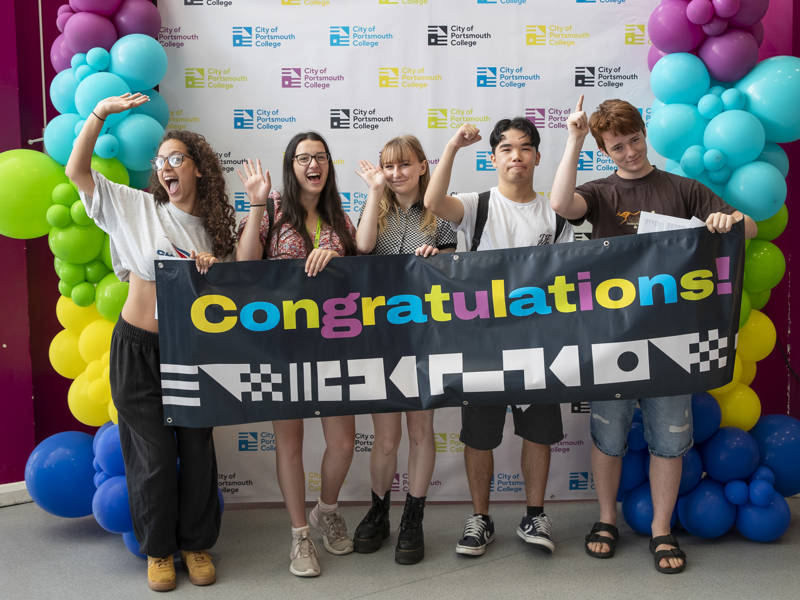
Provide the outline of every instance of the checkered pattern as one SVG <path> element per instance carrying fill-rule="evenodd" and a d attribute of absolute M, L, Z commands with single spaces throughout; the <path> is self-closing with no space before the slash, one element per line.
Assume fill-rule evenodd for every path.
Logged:
<path fill-rule="evenodd" d="M 720 338 L 718 329 L 707 330 L 705 338 L 698 336 L 698 342 L 690 344 L 689 350 L 692 360 L 692 364 L 698 367 L 699 372 L 707 372 L 714 368 L 724 368 L 727 363 L 727 352 L 728 340 L 724 337 Z"/>
<path fill-rule="evenodd" d="M 243 386 L 249 386 L 249 391 L 242 391 L 242 401 L 258 402 L 263 401 L 265 398 L 274 401 L 282 401 L 283 396 L 282 392 L 275 388 L 281 388 L 282 376 L 280 373 L 272 373 L 271 364 L 262 364 L 255 366 L 251 366 L 250 373 L 241 373 L 241 381 Z"/>

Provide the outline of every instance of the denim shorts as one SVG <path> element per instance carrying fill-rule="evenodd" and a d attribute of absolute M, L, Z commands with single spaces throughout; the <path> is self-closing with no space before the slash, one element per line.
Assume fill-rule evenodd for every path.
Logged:
<path fill-rule="evenodd" d="M 680 457 L 691 448 L 693 440 L 693 428 L 691 402 L 691 395 L 686 395 L 642 398 L 638 400 L 642 412 L 645 439 L 652 455 L 667 458 Z M 604 454 L 612 456 L 623 456 L 627 448 L 627 439 L 637 401 L 637 400 L 612 400 L 591 402 L 591 433 L 594 444 Z"/>

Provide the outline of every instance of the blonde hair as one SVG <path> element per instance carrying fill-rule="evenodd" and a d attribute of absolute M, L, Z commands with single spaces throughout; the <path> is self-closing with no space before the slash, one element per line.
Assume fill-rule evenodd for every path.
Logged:
<path fill-rule="evenodd" d="M 434 235 L 436 231 L 436 216 L 424 207 L 423 199 L 430 179 L 430 168 L 420 141 L 414 135 L 404 135 L 392 139 L 386 143 L 380 153 L 379 164 L 381 168 L 387 163 L 408 160 L 413 156 L 417 160 L 426 164 L 425 171 L 420 175 L 418 189 L 418 197 L 417 202 L 421 205 L 423 217 L 420 230 Z M 400 208 L 396 195 L 387 184 L 379 201 L 378 220 L 378 233 L 386 227 L 386 215 L 393 209 L 398 212 Z"/>

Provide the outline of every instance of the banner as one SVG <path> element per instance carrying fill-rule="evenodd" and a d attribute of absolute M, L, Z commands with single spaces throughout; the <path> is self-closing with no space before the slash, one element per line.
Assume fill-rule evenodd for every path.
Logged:
<path fill-rule="evenodd" d="M 413 256 L 352 257 L 335 259 L 315 279 L 305 276 L 302 260 L 255 261 L 215 265 L 204 277 L 188 261 L 156 261 L 164 415 L 168 424 L 187 426 L 224 425 L 280 419 L 398 411 L 448 406 L 570 402 L 681 394 L 715 388 L 731 380 L 740 302 L 743 258 L 742 225 L 731 235 L 715 235 L 703 228 L 498 251 L 446 254 L 426 259 Z"/>

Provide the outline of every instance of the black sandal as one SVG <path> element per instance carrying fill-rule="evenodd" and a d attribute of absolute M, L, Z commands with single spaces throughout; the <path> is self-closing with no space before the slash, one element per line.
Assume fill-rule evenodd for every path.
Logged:
<path fill-rule="evenodd" d="M 668 574 L 672 574 L 679 573 L 685 570 L 687 564 L 686 555 L 680 548 L 677 539 L 671 534 L 654 537 L 650 539 L 649 547 L 651 552 L 654 556 L 656 570 L 661 573 Z M 678 567 L 662 567 L 659 562 L 665 558 L 677 558 L 683 560 L 683 564 Z M 656 551 L 657 546 L 664 544 L 673 545 L 674 548 Z"/>
<path fill-rule="evenodd" d="M 616 545 L 619 539 L 619 532 L 616 526 L 606 523 L 597 521 L 592 527 L 590 533 L 585 536 L 585 547 L 586 553 L 590 556 L 603 559 L 614 557 Z M 589 543 L 603 543 L 609 545 L 609 550 L 605 552 L 592 551 L 589 547 Z M 609 532 L 612 537 L 598 535 L 600 531 Z"/>

